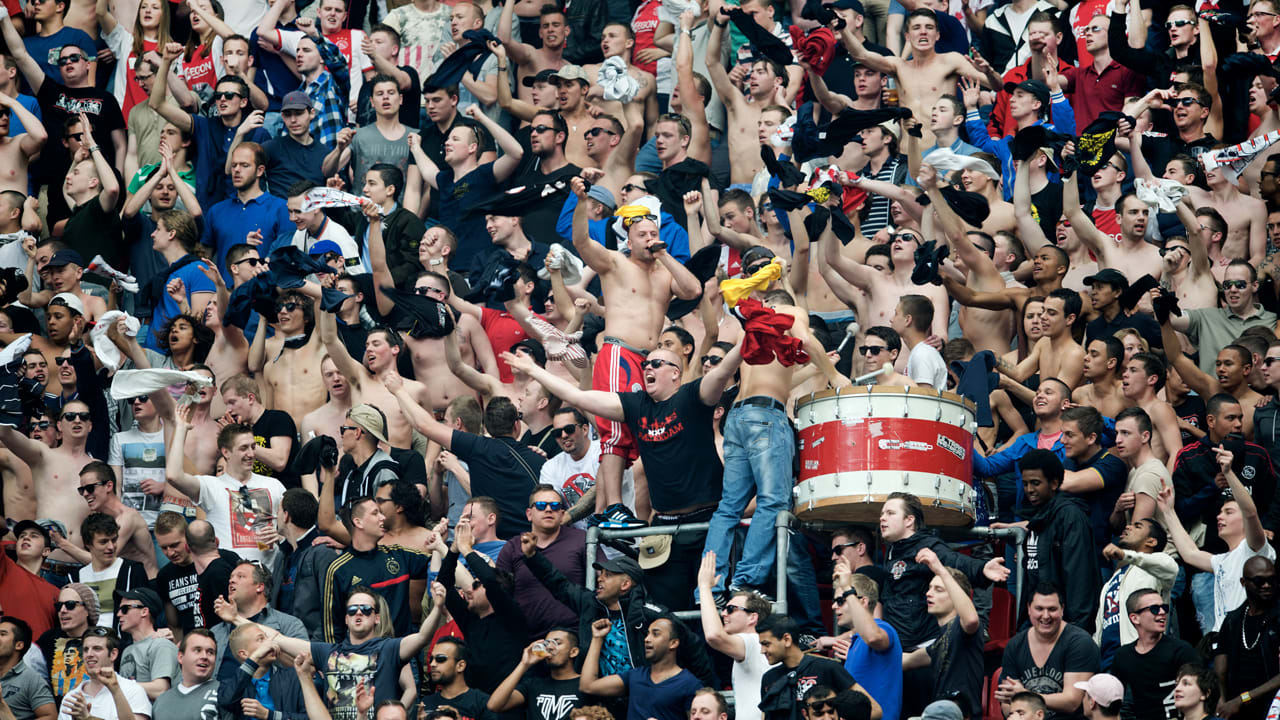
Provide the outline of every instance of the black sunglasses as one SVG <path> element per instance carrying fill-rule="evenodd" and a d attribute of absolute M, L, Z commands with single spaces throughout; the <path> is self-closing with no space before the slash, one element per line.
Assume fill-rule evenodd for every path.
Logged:
<path fill-rule="evenodd" d="M 59 57 L 57 64 L 60 66 L 65 66 L 77 62 L 83 61 L 87 59 L 85 55 L 78 53 L 74 53 L 70 55 Z"/>
<path fill-rule="evenodd" d="M 1277 362 L 1280 362 L 1280 357 L 1267 357 L 1262 360 L 1263 365 L 1268 367 Z"/>
<path fill-rule="evenodd" d="M 616 135 L 617 133 L 613 130 L 597 127 L 596 128 L 592 128 L 584 132 L 584 137 L 596 137 L 602 134 Z"/>
<path fill-rule="evenodd" d="M 77 600 L 71 600 L 67 601 L 55 601 L 54 606 L 55 611 L 60 611 L 64 609 L 71 610 L 84 605 L 83 601 Z"/>
<path fill-rule="evenodd" d="M 71 358 L 67 356 L 60 356 L 55 358 L 55 363 L 59 366 L 70 364 Z"/>
<path fill-rule="evenodd" d="M 72 133 L 68 133 L 65 138 L 69 139 L 74 140 L 78 142 L 82 141 L 83 137 L 85 133 L 81 132 L 76 132 Z"/>
<path fill-rule="evenodd" d="M 285 302 L 277 305 L 277 312 L 283 311 L 288 312 L 292 312 L 296 310 L 300 307 L 300 304 L 296 302 Z"/>
<path fill-rule="evenodd" d="M 724 360 L 724 356 L 712 355 L 705 355 L 700 358 L 700 361 L 704 364 L 708 364 L 715 366 L 719 364 Z"/>
<path fill-rule="evenodd" d="M 679 369 L 678 365 L 669 361 L 658 359 L 649 359 L 642 362 L 641 365 L 644 368 L 657 370 L 664 366 L 670 366 Z"/>
<path fill-rule="evenodd" d="M 576 431 L 577 425 L 575 424 L 569 425 L 557 428 L 553 427 L 551 433 L 552 438 L 560 438 L 570 436 Z"/>
<path fill-rule="evenodd" d="M 145 403 L 150 399 L 148 395 L 141 395 L 129 399 L 128 402 L 130 404 L 141 403 Z"/>
<path fill-rule="evenodd" d="M 33 421 L 29 423 L 29 429 L 46 429 L 50 427 L 51 422 L 47 420 L 41 421 Z"/>
<path fill-rule="evenodd" d="M 1182 98 L 1176 98 L 1171 101 L 1171 105 L 1178 106 L 1189 107 L 1190 105 L 1201 104 L 1199 100 L 1189 97 L 1184 97 Z"/>
<path fill-rule="evenodd" d="M 341 425 L 340 428 L 340 434 L 348 431 L 354 431 L 360 429 L 358 426 L 350 425 Z"/>
<path fill-rule="evenodd" d="M 246 258 L 235 262 L 231 265 L 237 265 L 245 263 L 249 264 L 252 267 L 256 267 L 260 264 L 264 264 L 265 261 L 260 258 Z"/>
<path fill-rule="evenodd" d="M 87 485 L 79 486 L 76 490 L 83 496 L 91 495 L 95 491 L 97 487 L 104 486 L 107 481 L 101 481 L 94 482 Z"/>
<path fill-rule="evenodd" d="M 1145 612 L 1149 612 L 1154 616 L 1168 613 L 1170 608 L 1170 604 L 1155 604 L 1137 609 L 1134 613 L 1139 614 Z"/>
<path fill-rule="evenodd" d="M 121 605 L 117 607 L 117 614 L 124 614 L 136 609 L 140 609 L 146 606 L 139 604 L 131 604 L 127 605 Z"/>
<path fill-rule="evenodd" d="M 451 661 L 450 657 L 443 655 L 431 655 L 431 661 L 436 664 L 440 664 L 445 663 Z"/>
<path fill-rule="evenodd" d="M 557 501 L 536 501 L 532 503 L 533 508 L 539 511 L 544 511 L 549 510 L 558 511 L 566 509 L 564 503 Z"/>
<path fill-rule="evenodd" d="M 480 590 L 484 586 L 481 582 L 477 580 L 473 580 L 471 587 L 472 592 Z"/>
<path fill-rule="evenodd" d="M 64 412 L 61 417 L 64 419 L 71 421 L 89 421 L 92 415 L 88 412 Z"/>
<path fill-rule="evenodd" d="M 350 617 L 355 616 L 358 614 L 365 616 L 371 616 L 377 611 L 373 606 L 361 604 L 362 605 L 351 605 L 346 608 L 346 614 Z"/>
<path fill-rule="evenodd" d="M 244 97 L 241 93 L 235 92 L 222 91 L 220 92 L 214 92 L 212 97 L 216 100 L 232 100 Z"/>
<path fill-rule="evenodd" d="M 413 294 L 420 296 L 427 296 L 435 292 L 437 293 L 442 292 L 434 288 L 425 286 L 413 287 Z"/>
<path fill-rule="evenodd" d="M 623 185 L 620 189 L 624 192 L 639 191 L 647 191 L 645 187 L 634 184 L 628 183 Z"/>
<path fill-rule="evenodd" d="M 1264 586 L 1273 587 L 1276 585 L 1277 579 L 1275 575 L 1270 575 L 1268 576 L 1264 576 L 1244 577 L 1243 579 L 1253 585 L 1258 586 Z"/>
<path fill-rule="evenodd" d="M 540 125 L 530 127 L 532 132 L 541 133 L 551 131 L 553 132 L 557 130 L 554 126 Z"/>
<path fill-rule="evenodd" d="M 875 355 L 887 350 L 887 346 L 877 346 L 861 345 L 858 349 L 860 354 L 865 355 L 869 353 Z"/>
<path fill-rule="evenodd" d="M 844 549 L 858 546 L 863 543 L 857 541 L 842 543 L 832 546 L 831 551 L 832 555 L 839 555 Z"/>

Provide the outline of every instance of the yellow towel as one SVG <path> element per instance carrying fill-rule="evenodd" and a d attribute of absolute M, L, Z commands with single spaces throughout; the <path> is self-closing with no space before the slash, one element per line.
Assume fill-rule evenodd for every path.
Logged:
<path fill-rule="evenodd" d="M 779 259 L 775 257 L 768 265 L 747 278 L 723 280 L 720 284 L 720 289 L 725 301 L 729 307 L 734 307 L 741 300 L 747 297 L 754 291 L 764 289 L 771 283 L 780 279 L 782 274 L 782 267 Z"/>

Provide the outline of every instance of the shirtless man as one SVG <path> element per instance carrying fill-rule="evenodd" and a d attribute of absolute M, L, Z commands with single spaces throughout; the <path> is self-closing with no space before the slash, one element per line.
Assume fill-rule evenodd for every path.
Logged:
<path fill-rule="evenodd" d="M 891 255 L 893 270 L 888 274 L 881 273 L 844 255 L 841 251 L 841 244 L 828 228 L 821 242 L 821 258 L 836 274 L 825 276 L 829 284 L 837 277 L 868 294 L 869 310 L 865 321 L 875 325 L 888 325 L 902 296 L 909 294 L 920 294 L 930 299 L 934 307 L 934 316 L 930 333 L 945 338 L 949 316 L 949 298 L 944 287 L 931 285 L 923 286 L 915 285 L 910 278 L 914 265 L 914 253 L 921 240 L 921 235 L 913 230 L 901 230 L 893 236 Z"/>
<path fill-rule="evenodd" d="M 262 315 L 249 355 L 249 367 L 255 372 L 262 372 L 270 393 L 264 404 L 274 409 L 280 410 L 295 418 L 301 418 L 325 403 L 326 387 L 320 371 L 320 362 L 325 350 L 315 330 L 315 308 L 311 299 L 299 291 L 285 291 L 276 301 L 277 323 L 275 337 L 267 338 L 267 320 Z"/>
<path fill-rule="evenodd" d="M 155 550 L 148 526 L 139 511 L 124 504 L 118 496 L 116 475 L 108 465 L 98 461 L 91 461 L 80 470 L 78 490 L 86 505 L 88 512 L 101 512 L 113 516 L 119 527 L 119 536 L 117 542 L 117 552 L 121 557 L 138 562 L 143 565 L 149 579 L 154 579 L 158 569 L 155 554 Z M 76 557 L 78 561 L 88 564 L 91 560 L 90 553 L 60 539 L 56 542 L 62 550 Z"/>
<path fill-rule="evenodd" d="M 321 361 L 321 375 L 325 382 L 329 397 L 328 402 L 305 416 L 299 426 L 301 442 L 305 443 L 314 437 L 327 434 L 341 447 L 341 427 L 346 424 L 346 415 L 352 406 L 351 387 L 332 359 L 326 355 Z"/>
<path fill-rule="evenodd" d="M 1219 166 L 1205 170 L 1205 178 L 1209 188 L 1207 192 L 1193 185 L 1188 186 L 1191 201 L 1198 207 L 1211 207 L 1219 212 L 1227 224 L 1227 233 L 1221 249 L 1222 256 L 1228 259 L 1246 258 L 1257 268 L 1266 258 L 1267 237 L 1266 228 L 1267 208 L 1263 200 L 1241 193 L 1233 180 L 1235 174 Z M 1203 155 L 1201 161 L 1203 165 L 1206 159 Z"/>
<path fill-rule="evenodd" d="M 216 375 L 210 368 L 198 365 L 191 370 L 206 376 L 212 381 L 209 385 L 196 388 L 188 385 L 187 392 L 194 392 L 195 400 L 189 405 L 192 409 L 191 422 L 193 429 L 188 435 L 184 447 L 184 468 L 195 474 L 215 474 L 214 467 L 219 454 L 217 444 L 217 437 L 220 427 L 212 411 L 215 397 L 219 397 L 216 388 Z M 175 496 L 176 489 L 167 487 L 165 502 L 170 502 L 170 498 Z M 190 500 L 184 500 L 187 506 L 194 507 Z"/>
<path fill-rule="evenodd" d="M 968 78 L 988 88 L 1001 88 L 1001 80 L 993 73 L 990 77 L 982 72 L 965 56 L 955 52 L 937 53 L 934 48 L 940 36 L 934 11 L 921 8 L 907 15 L 906 36 L 911 51 L 909 59 L 880 55 L 867 49 L 848 24 L 840 33 L 840 40 L 854 61 L 885 74 L 890 74 L 898 78 L 900 105 L 911 108 L 917 118 L 929 117 L 929 111 L 943 94 L 954 93 L 959 78 Z M 935 140 L 929 128 L 924 126 L 922 142 L 927 146 L 934 144 Z"/>
<path fill-rule="evenodd" d="M 559 112 L 564 121 L 567 134 L 564 149 L 564 154 L 570 162 L 580 167 L 592 167 L 591 157 L 586 152 L 586 131 L 593 126 L 593 115 L 589 110 L 590 106 L 587 101 L 587 96 L 590 85 L 587 75 L 581 67 L 573 64 L 564 64 L 548 79 L 556 89 Z"/>
<path fill-rule="evenodd" d="M 88 507 L 78 495 L 80 471 L 85 465 L 94 460 L 85 450 L 92 424 L 87 403 L 73 399 L 65 405 L 57 423 L 57 429 L 62 439 L 61 445 L 55 448 L 49 446 L 43 441 L 27 437 L 9 426 L 0 426 L 0 445 L 7 448 L 30 468 L 32 477 L 40 481 L 35 483 L 36 513 L 38 517 L 57 520 L 67 528 L 69 535 L 66 540 L 77 546 L 81 545 L 79 534 L 80 525 L 89 513 Z M 58 549 L 50 556 L 51 560 L 64 563 L 79 562 L 63 551 Z"/>
<path fill-rule="evenodd" d="M 1250 387 L 1248 379 L 1252 371 L 1252 353 L 1242 345 L 1231 344 L 1224 347 L 1217 354 L 1215 362 L 1215 372 L 1212 376 L 1200 369 L 1182 350 L 1171 323 L 1166 321 L 1162 326 L 1162 337 L 1167 356 L 1187 387 L 1203 397 L 1210 397 L 1219 393 L 1228 393 L 1237 399 L 1243 407 L 1252 408 L 1261 405 L 1262 396 Z M 1253 415 L 1245 412 L 1243 428 L 1246 438 L 1253 439 Z"/>
<path fill-rule="evenodd" d="M 790 507 L 791 484 L 783 481 L 790 477 L 795 445 L 791 440 L 793 431 L 787 416 L 786 405 L 792 391 L 796 366 L 785 366 L 774 360 L 762 365 L 741 364 L 737 400 L 727 414 L 725 429 L 724 460 L 728 469 L 723 495 L 710 522 L 703 553 L 714 552 L 717 580 L 713 589 L 718 593 L 731 584 L 736 588 L 763 589 L 775 563 L 776 516 Z M 768 289 L 751 295 L 780 315 L 790 316 L 794 321 L 787 334 L 802 340 L 813 364 L 818 367 L 828 383 L 838 389 L 851 385 L 849 379 L 839 375 L 822 345 L 809 333 L 808 312 L 796 305 L 789 293 L 781 289 Z M 734 530 L 753 495 L 756 503 L 743 557 L 730 578 L 728 568 Z M 753 457 L 762 442 L 774 449 L 763 462 Z"/>
<path fill-rule="evenodd" d="M 84 308 L 87 320 L 91 323 L 107 311 L 107 305 L 103 299 L 85 292 L 81 283 L 86 263 L 80 253 L 69 249 L 60 249 L 53 253 L 44 264 L 39 264 L 40 254 L 33 248 L 28 252 L 27 277 L 39 276 L 44 289 L 37 291 L 33 284 L 18 295 L 19 301 L 33 308 L 46 307 L 56 294 L 69 293 L 79 299 Z M 30 245 L 24 245 L 24 250 L 28 249 Z"/>
<path fill-rule="evenodd" d="M 656 80 L 653 75 L 638 68 L 631 64 L 634 44 L 634 33 L 629 24 L 619 23 L 609 23 L 602 30 L 600 48 L 604 58 L 618 57 L 625 63 L 626 71 L 639 85 L 639 89 L 635 96 L 627 105 L 635 105 L 643 108 L 649 98 L 654 96 L 656 89 Z M 602 112 L 621 116 L 624 111 L 624 104 L 619 101 L 603 100 L 597 76 L 602 63 L 587 65 L 583 68 L 592 87 L 591 95 Z"/>
<path fill-rule="evenodd" d="M 1078 292 L 1061 288 L 1050 292 L 1045 301 L 1041 320 L 1046 334 L 1038 341 L 1026 359 L 1014 366 L 1002 359 L 997 361 L 997 369 L 1021 383 L 1033 375 L 1038 373 L 1041 378 L 1056 377 L 1073 390 L 1079 385 L 1083 374 L 1085 351 L 1073 338 L 1071 328 L 1082 309 L 1082 302 Z"/>
<path fill-rule="evenodd" d="M 702 193 L 704 216 L 708 233 L 722 243 L 743 253 L 752 246 L 765 246 L 777 257 L 788 259 L 792 257 L 790 240 L 784 237 L 778 242 L 771 242 L 762 234 L 757 220 L 755 204 L 747 190 L 733 188 L 721 192 L 718 203 L 713 203 L 709 193 Z M 776 114 L 776 110 L 766 109 L 761 115 Z"/>
<path fill-rule="evenodd" d="M 961 170 L 961 184 L 966 191 L 978 193 L 989 202 L 989 214 L 980 229 L 992 236 L 1001 231 L 1014 231 L 1017 227 L 1015 212 L 1013 204 L 1005 200 L 999 184 L 1000 172 L 991 163 L 980 157 L 973 157 L 981 163 Z"/>
<path fill-rule="evenodd" d="M 518 65 L 518 95 L 520 100 L 529 102 L 533 101 L 531 87 L 524 83 L 525 78 L 533 78 L 542 70 L 558 70 L 568 64 L 563 55 L 570 32 L 564 13 L 558 10 L 553 11 L 538 0 L 533 0 L 530 15 L 539 15 L 538 37 L 541 41 L 541 47 L 535 48 L 527 43 L 514 41 L 511 33 L 514 11 L 518 2 L 522 4 L 529 0 L 506 0 L 499 17 L 497 35 L 510 59 Z M 499 57 L 499 67 L 505 64 Z M 545 8 L 545 12 L 538 12 L 539 7 Z M 504 78 L 499 77 L 499 86 Z"/>
<path fill-rule="evenodd" d="M 1178 299 L 1181 309 L 1216 308 L 1218 300 L 1218 290 L 1207 251 L 1209 230 L 1201 228 L 1194 213 L 1191 199 L 1188 195 L 1178 205 L 1178 215 L 1185 228 L 1197 230 L 1200 242 L 1191 243 L 1185 238 L 1168 238 L 1163 251 L 1164 279 L 1170 284 Z"/>
<path fill-rule="evenodd" d="M 30 160 L 39 154 L 49 136 L 40 119 L 9 95 L 0 92 L 0 191 L 15 191 L 26 194 L 29 188 L 28 167 Z M 14 137 L 9 136 L 9 128 L 14 114 L 21 123 L 25 132 Z"/>
<path fill-rule="evenodd" d="M 504 110 L 520 121 L 520 126 L 527 126 L 538 112 L 555 109 L 559 106 L 556 89 L 550 82 L 550 77 L 558 68 L 542 70 L 535 75 L 524 77 L 520 84 L 528 88 L 528 100 L 523 99 L 524 93 L 518 98 L 513 96 L 510 88 L 509 71 L 510 67 L 505 47 L 501 43 L 490 41 L 488 47 L 497 59 L 497 104 Z"/>
<path fill-rule="evenodd" d="M 763 109 L 772 105 L 789 107 L 799 81 L 792 82 L 788 69 L 769 59 L 757 60 L 751 64 L 748 93 L 745 97 L 721 62 L 721 50 L 727 22 L 718 14 L 719 2 L 713 2 L 711 17 L 713 21 L 706 47 L 706 64 L 711 81 L 716 93 L 724 102 L 727 114 L 730 167 L 730 180 L 734 187 L 749 186 L 757 172 L 763 168 L 759 147 L 759 126 Z"/>
<path fill-rule="evenodd" d="M 1120 237 L 1116 239 L 1098 229 L 1089 215 L 1085 213 L 1080 200 L 1078 186 L 1074 183 L 1063 183 L 1063 211 L 1071 227 L 1085 246 L 1097 257 L 1100 268 L 1114 268 L 1132 280 L 1149 273 L 1158 281 L 1163 270 L 1163 264 L 1157 248 L 1144 240 L 1151 208 L 1131 192 L 1120 197 L 1116 205 L 1120 229 Z M 1069 143 L 1064 155 L 1071 155 L 1072 149 Z"/>
<path fill-rule="evenodd" d="M 1178 416 L 1169 403 L 1159 398 L 1158 393 L 1165 387 L 1167 376 L 1167 367 L 1158 357 L 1150 353 L 1137 353 L 1126 362 L 1121 378 L 1121 387 L 1126 398 L 1147 413 L 1153 428 L 1151 443 L 1152 450 L 1171 470 L 1183 445 Z"/>
<path fill-rule="evenodd" d="M 586 154 L 591 161 L 589 167 L 600 168 L 601 174 L 592 182 L 603 186 L 616 196 L 633 171 L 634 157 L 644 137 L 643 111 L 640 105 L 633 103 L 623 107 L 624 115 L 620 118 L 607 114 L 597 115 L 584 133 Z"/>
<path fill-rule="evenodd" d="M 1123 410 L 1132 404 L 1123 393 L 1120 377 L 1126 369 L 1124 365 L 1124 344 L 1111 335 L 1094 339 L 1086 348 L 1082 377 L 1088 382 L 1076 388 L 1072 394 L 1073 404 L 1096 407 L 1104 416 L 1114 418 Z"/>
<path fill-rule="evenodd" d="M 648 215 L 627 219 L 626 226 L 630 255 L 608 249 L 591 239 L 588 230 L 587 189 L 582 178 L 574 178 L 570 183 L 579 200 L 573 219 L 573 245 L 581 257 L 600 279 L 605 305 L 605 323 L 593 374 L 593 390 L 628 391 L 644 387 L 640 364 L 648 350 L 654 347 L 666 321 L 665 312 L 672 295 L 687 300 L 699 297 L 702 284 L 682 265 L 668 254 L 659 236 L 658 218 Z M 625 464 L 638 456 L 635 441 L 622 423 L 597 417 L 601 438 L 601 454 L 595 523 L 608 519 L 617 527 L 644 525 L 621 504 L 621 481 Z"/>
<path fill-rule="evenodd" d="M 350 385 L 359 401 L 373 405 L 382 411 L 386 419 L 388 444 L 393 448 L 406 449 L 413 447 L 413 434 L 411 426 L 401 411 L 399 403 L 380 381 L 384 375 L 396 373 L 396 359 L 404 349 L 400 336 L 390 328 L 377 328 L 369 332 L 362 364 L 353 359 L 338 336 L 335 314 L 321 310 L 317 319 L 321 339 L 329 356 Z M 405 390 L 421 405 L 427 407 L 431 396 L 423 382 L 404 380 Z M 319 286 L 309 283 L 301 290 L 316 299 L 321 295 Z"/>
<path fill-rule="evenodd" d="M 0 449 L 0 483 L 3 488 L 3 498 L 7 516 L 16 520 L 28 519 L 33 520 L 37 518 L 37 504 L 30 467 L 8 449 Z M 46 414 L 42 413 L 28 419 L 25 431 L 32 440 L 42 442 L 50 449 L 57 447 L 58 435 L 56 423 Z"/>
<path fill-rule="evenodd" d="M 876 326 L 865 330 L 865 336 L 857 349 L 861 376 L 882 369 L 886 362 L 896 368 L 902 347 L 901 336 L 889 326 Z M 918 384 L 909 377 L 895 370 L 888 373 L 880 373 L 870 384 L 889 387 L 912 387 Z"/>

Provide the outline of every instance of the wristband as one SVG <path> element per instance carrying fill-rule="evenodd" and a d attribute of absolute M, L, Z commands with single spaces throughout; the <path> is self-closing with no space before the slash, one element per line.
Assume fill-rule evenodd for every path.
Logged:
<path fill-rule="evenodd" d="M 1247 704 L 1253 699 L 1248 691 L 1241 693 L 1240 698 L 1242 704 Z"/>
<path fill-rule="evenodd" d="M 508 66 L 500 65 L 496 68 L 500 71 L 506 71 L 508 70 Z"/>
<path fill-rule="evenodd" d="M 715 22 L 713 24 L 722 29 L 728 26 L 728 21 L 727 21 L 723 23 Z"/>
<path fill-rule="evenodd" d="M 88 152 L 91 154 L 100 150 L 100 146 L 98 145 L 93 145 L 88 148 Z"/>

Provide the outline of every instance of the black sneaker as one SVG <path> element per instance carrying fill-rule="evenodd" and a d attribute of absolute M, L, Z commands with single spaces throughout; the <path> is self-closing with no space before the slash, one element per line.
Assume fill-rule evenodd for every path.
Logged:
<path fill-rule="evenodd" d="M 615 503 L 605 510 L 598 526 L 607 529 L 621 529 L 647 527 L 647 523 L 640 520 L 628 509 L 622 503 Z"/>

